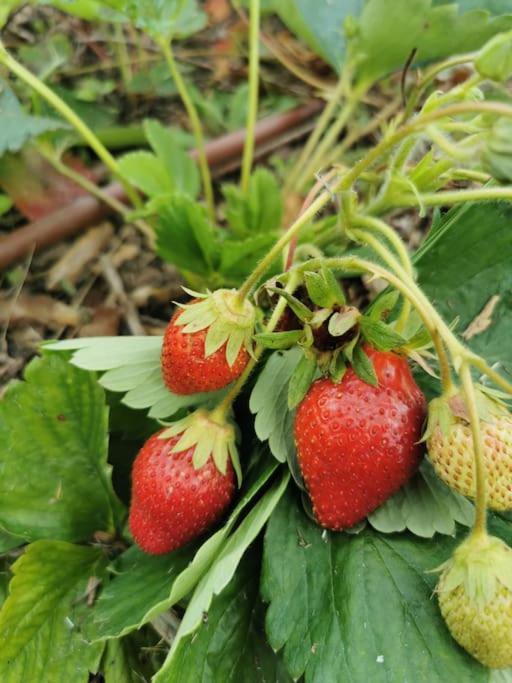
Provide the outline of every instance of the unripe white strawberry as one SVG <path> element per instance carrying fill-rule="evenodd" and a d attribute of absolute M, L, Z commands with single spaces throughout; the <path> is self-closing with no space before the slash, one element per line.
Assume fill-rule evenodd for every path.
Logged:
<path fill-rule="evenodd" d="M 437 588 L 441 613 L 453 637 L 463 648 L 484 665 L 491 668 L 506 668 L 512 666 L 512 550 L 500 539 L 486 535 L 471 536 L 457 548 L 450 560 L 443 565 L 442 572 Z"/>
<path fill-rule="evenodd" d="M 450 396 L 443 396 L 431 402 L 429 408 L 429 422 L 425 436 L 429 458 L 438 476 L 448 485 L 463 495 L 471 498 L 475 498 L 474 453 L 471 429 L 463 397 L 456 393 Z M 487 474 L 487 504 L 491 509 L 503 511 L 512 509 L 512 416 L 503 404 L 477 389 L 477 401 L 480 418 L 484 460 Z"/>

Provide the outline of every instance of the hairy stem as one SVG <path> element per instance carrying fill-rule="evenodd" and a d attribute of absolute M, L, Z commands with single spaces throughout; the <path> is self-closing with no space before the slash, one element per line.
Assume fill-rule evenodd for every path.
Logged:
<path fill-rule="evenodd" d="M 393 205 L 399 207 L 416 206 L 420 200 L 423 206 L 450 206 L 472 202 L 495 201 L 512 200 L 512 187 L 486 187 L 452 191 L 442 191 L 434 193 L 419 193 L 417 196 L 413 195 L 401 195 L 396 197 Z M 388 206 L 388 209 L 393 208 Z"/>
<path fill-rule="evenodd" d="M 285 195 L 293 188 L 305 164 L 312 154 L 326 128 L 331 120 L 338 105 L 346 89 L 346 82 L 342 76 L 334 89 L 330 94 L 329 101 L 319 117 L 316 124 L 293 167 L 288 175 L 284 190 Z"/>
<path fill-rule="evenodd" d="M 198 163 L 202 181 L 203 189 L 209 215 L 212 221 L 215 221 L 215 210 L 213 189 L 210 171 L 206 155 L 204 137 L 199 115 L 187 89 L 186 84 L 176 64 L 171 42 L 164 38 L 159 38 L 158 44 L 166 60 L 171 75 L 174 81 L 184 106 L 188 115 L 194 138 L 198 156 Z"/>
<path fill-rule="evenodd" d="M 259 39 L 260 17 L 260 0 L 250 0 L 250 25 L 249 48 L 249 91 L 246 130 L 246 136 L 242 159 L 241 182 L 241 187 L 243 192 L 247 193 L 249 188 L 249 183 L 254 153 L 255 137 L 255 129 L 258 107 L 259 75 Z"/>
<path fill-rule="evenodd" d="M 480 420 L 477 408 L 475 390 L 468 363 L 463 363 L 460 372 L 460 376 L 464 391 L 466 402 L 466 406 L 468 410 L 473 443 L 474 459 L 474 466 L 476 490 L 476 514 L 473 529 L 473 535 L 486 535 L 486 520 L 487 496 L 486 473 L 480 424 Z"/>

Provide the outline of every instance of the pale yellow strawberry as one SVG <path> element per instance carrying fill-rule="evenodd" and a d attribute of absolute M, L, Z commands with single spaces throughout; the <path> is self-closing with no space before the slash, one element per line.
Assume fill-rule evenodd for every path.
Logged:
<path fill-rule="evenodd" d="M 458 547 L 453 556 L 442 568 L 442 574 L 437 587 L 441 613 L 453 637 L 463 648 L 484 665 L 491 668 L 506 668 L 512 666 L 512 550 L 500 539 L 485 535 L 467 539 Z"/>
<path fill-rule="evenodd" d="M 458 393 L 450 397 L 442 397 L 431 402 L 429 409 L 429 424 L 426 437 L 428 455 L 438 476 L 451 487 L 463 495 L 471 498 L 475 498 L 474 455 L 471 431 L 463 399 Z M 512 509 L 512 416 L 502 404 L 479 392 L 477 392 L 484 457 L 487 474 L 488 507 L 502 511 Z"/>

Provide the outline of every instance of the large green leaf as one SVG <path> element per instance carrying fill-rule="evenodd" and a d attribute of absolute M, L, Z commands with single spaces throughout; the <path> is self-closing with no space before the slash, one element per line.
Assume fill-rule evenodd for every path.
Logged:
<path fill-rule="evenodd" d="M 113 579 L 104 589 L 84 626 L 85 634 L 92 640 L 99 640 L 123 635 L 142 625 L 169 608 L 189 593 L 208 569 L 225 542 L 244 509 L 267 482 L 276 468 L 277 464 L 268 457 L 265 462 L 254 468 L 247 481 L 247 487 L 225 525 L 203 543 L 195 553 L 197 546 L 190 546 L 165 556 L 157 557 L 147 555 L 135 547 L 130 548 L 111 565 Z"/>
<path fill-rule="evenodd" d="M 512 232 L 510 228 L 512 217 L 512 205 L 507 203 L 468 204 L 450 211 L 443 217 L 416 256 L 415 262 L 419 282 L 448 323 L 458 318 L 457 330 L 462 332 L 481 311 L 493 295 L 500 297 L 491 317 L 491 322 L 488 328 L 467 341 L 472 349 L 485 357 L 490 364 L 499 363 L 501 371 L 507 371 L 512 377 L 512 346 L 509 342 L 512 334 Z"/>
<path fill-rule="evenodd" d="M 328 0 L 276 0 L 270 0 L 264 4 L 264 9 L 275 11 L 288 28 L 309 46 L 313 50 L 327 61 L 335 70 L 339 71 L 343 61 L 345 50 L 344 21 L 349 16 L 358 17 L 364 5 L 365 0 L 346 0 L 335 2 Z"/>
<path fill-rule="evenodd" d="M 209 611 L 214 596 L 220 594 L 233 577 L 242 558 L 246 551 L 260 533 L 282 496 L 288 484 L 289 478 L 288 473 L 283 473 L 281 479 L 272 486 L 251 510 L 229 538 L 206 575 L 200 581 L 194 591 L 175 638 L 168 656 L 162 668 L 154 678 L 154 683 L 167 683 L 169 671 L 175 666 L 174 662 L 178 652 L 178 647 L 182 639 L 194 634 L 203 622 L 205 614 Z"/>
<path fill-rule="evenodd" d="M 427 573 L 448 558 L 457 541 L 447 536 L 431 541 L 420 540 L 407 534 L 389 536 L 366 530 L 357 535 L 339 534 L 323 531 L 306 517 L 292 494 L 287 494 L 269 520 L 265 540 L 262 586 L 263 598 L 270 603 L 266 620 L 267 637 L 274 650 L 284 649 L 284 661 L 294 679 L 304 674 L 306 683 L 346 680 L 356 683 L 400 681 L 414 681 L 418 683 L 444 683 L 448 681 L 483 682 L 490 680 L 488 672 L 452 641 L 432 594 L 437 578 L 435 573 Z M 506 539 L 510 541 L 511 533 L 508 527 Z"/>
<path fill-rule="evenodd" d="M 68 127 L 65 123 L 52 118 L 30 115 L 25 112 L 13 92 L 4 81 L 0 79 L 0 157 L 6 152 L 18 152 L 28 140 L 49 131 L 53 131 Z"/>
<path fill-rule="evenodd" d="M 512 28 L 512 15 L 492 16 L 480 5 L 478 9 L 467 11 L 454 3 L 432 6 L 432 0 L 395 0 L 391 3 L 384 0 L 368 0 L 357 23 L 357 28 L 351 40 L 350 48 L 357 60 L 358 77 L 363 81 L 370 83 L 382 76 L 402 67 L 406 62 L 413 49 L 417 49 L 416 60 L 421 63 L 477 49 L 495 34 Z"/>
<path fill-rule="evenodd" d="M 107 410 L 103 391 L 91 374 L 74 367 L 58 356 L 52 356 L 33 360 L 26 368 L 25 381 L 12 383 L 0 404 L 0 524 L 6 531 L 29 540 L 48 538 L 75 541 L 88 539 L 97 531 L 113 531 L 113 507 L 117 505 L 110 483 L 110 469 L 107 464 Z"/>
<path fill-rule="evenodd" d="M 134 409 L 148 409 L 149 417 L 157 419 L 169 418 L 182 409 L 218 400 L 219 393 L 180 395 L 170 392 L 163 382 L 160 364 L 162 337 L 143 336 L 139 337 L 92 337 L 46 343 L 45 348 L 51 351 L 72 351 L 71 363 L 81 369 L 105 372 L 98 381 L 108 391 L 124 393 L 122 404 Z"/>
<path fill-rule="evenodd" d="M 258 558 L 250 554 L 240 563 L 235 575 L 225 589 L 213 599 L 208 615 L 195 634 L 182 638 L 166 675 L 166 683 L 284 683 L 291 680 L 278 657 L 274 653 L 266 641 L 263 632 L 263 611 L 259 596 Z"/>
<path fill-rule="evenodd" d="M 104 646 L 87 644 L 80 632 L 80 624 L 84 614 L 89 608 L 87 604 L 87 585 L 89 577 L 97 575 L 102 565 L 102 552 L 98 549 L 77 546 L 59 541 L 37 541 L 30 546 L 12 568 L 14 575 L 9 588 L 9 595 L 0 612 L 0 677 L 3 683 L 29 683 L 58 682 L 87 683 L 90 671 L 96 671 Z"/>

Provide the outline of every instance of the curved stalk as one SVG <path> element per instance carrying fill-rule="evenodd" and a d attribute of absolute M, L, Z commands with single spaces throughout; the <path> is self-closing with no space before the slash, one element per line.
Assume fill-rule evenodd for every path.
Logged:
<path fill-rule="evenodd" d="M 328 102 L 318 119 L 316 124 L 294 165 L 288 175 L 284 190 L 285 195 L 293 188 L 301 172 L 304 165 L 311 156 L 317 144 L 334 114 L 336 108 L 346 89 L 346 82 L 342 76 L 331 94 Z"/>
<path fill-rule="evenodd" d="M 249 50 L 249 92 L 245 142 L 242 161 L 241 182 L 241 188 L 243 192 L 247 193 L 248 191 L 254 152 L 255 136 L 255 128 L 257 116 L 258 104 L 259 74 L 259 38 L 260 16 L 260 0 L 250 0 L 250 27 Z"/>
<path fill-rule="evenodd" d="M 69 123 L 93 150 L 99 158 L 123 186 L 124 190 L 135 207 L 141 205 L 140 198 L 134 189 L 126 181 L 120 171 L 118 163 L 89 127 L 63 100 L 44 83 L 8 53 L 0 42 L 0 60 L 8 69 L 42 97 Z"/>
<path fill-rule="evenodd" d="M 419 199 L 423 205 L 431 207 L 438 206 L 452 206 L 469 202 L 498 201 L 508 200 L 512 202 L 512 187 L 487 187 L 453 191 L 442 191 L 434 193 L 420 193 L 416 196 L 404 195 L 397 196 L 394 205 L 402 207 L 417 206 Z M 387 210 L 393 209 L 393 206 L 387 206 Z"/>
<path fill-rule="evenodd" d="M 203 132 L 199 116 L 196 108 L 190 96 L 185 82 L 176 64 L 171 42 L 164 38 L 159 38 L 158 44 L 166 60 L 171 75 L 174 81 L 190 121 L 198 156 L 198 163 L 202 181 L 203 189 L 209 215 L 212 221 L 215 221 L 215 208 L 213 190 L 211 176 L 205 150 L 205 145 Z"/>
<path fill-rule="evenodd" d="M 486 473 L 480 424 L 480 420 L 477 409 L 475 391 L 473 382 L 468 364 L 464 363 L 459 372 L 462 383 L 466 401 L 466 406 L 468 410 L 473 443 L 476 492 L 475 502 L 476 514 L 472 533 L 476 536 L 486 535 L 486 516 L 487 488 L 486 481 L 487 477 Z"/>

